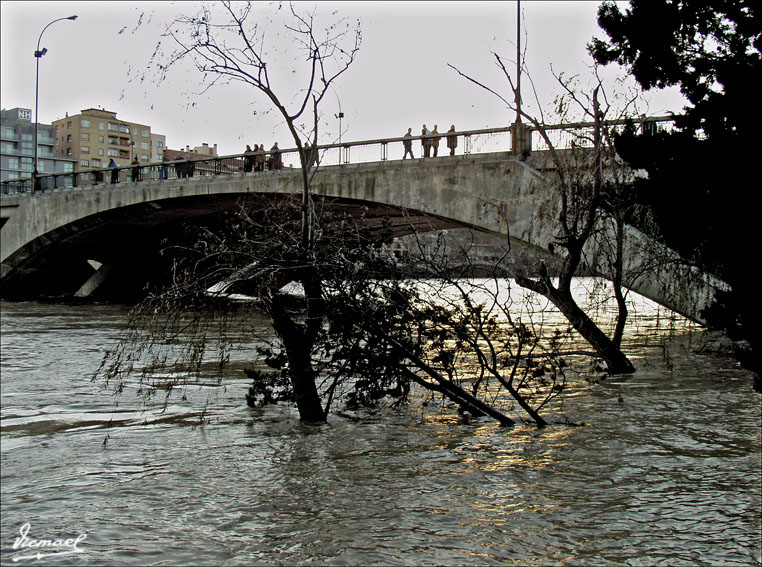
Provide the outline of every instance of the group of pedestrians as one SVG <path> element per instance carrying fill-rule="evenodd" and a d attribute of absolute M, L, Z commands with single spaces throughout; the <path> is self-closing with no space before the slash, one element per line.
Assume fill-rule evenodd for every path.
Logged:
<path fill-rule="evenodd" d="M 267 170 L 278 170 L 283 168 L 282 155 L 276 141 L 267 154 L 263 143 L 259 145 L 255 144 L 253 150 L 247 143 L 244 155 L 244 172 L 257 172 Z"/>
<path fill-rule="evenodd" d="M 179 154 L 175 159 L 174 167 L 177 178 L 192 178 L 194 175 L 196 166 L 195 162 L 184 157 Z"/>
<path fill-rule="evenodd" d="M 446 142 L 447 146 L 450 151 L 450 156 L 455 155 L 455 150 L 457 147 L 457 135 L 455 132 L 455 126 L 452 124 L 450 129 L 442 135 L 438 132 L 438 126 L 435 124 L 433 130 L 428 130 L 426 124 L 423 124 L 421 133 L 422 153 L 422 157 L 426 158 L 438 156 L 439 145 L 442 137 L 446 137 Z M 403 157 L 403 161 L 409 154 L 412 160 L 415 158 L 412 149 L 412 143 L 413 139 L 412 132 L 412 128 L 408 128 L 407 132 L 403 137 L 403 143 L 405 151 Z"/>
<path fill-rule="evenodd" d="M 136 155 L 130 165 L 131 166 L 130 171 L 132 181 L 135 182 L 141 181 L 143 172 L 142 167 Z M 106 167 L 111 170 L 111 178 L 110 180 L 111 184 L 116 184 L 120 182 L 118 165 L 112 157 Z M 102 180 L 102 173 L 98 171 L 95 175 L 96 183 Z"/>

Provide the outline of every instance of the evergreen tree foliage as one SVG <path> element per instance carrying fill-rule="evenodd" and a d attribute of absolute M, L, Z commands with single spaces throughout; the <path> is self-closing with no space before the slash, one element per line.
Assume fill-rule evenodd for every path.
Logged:
<path fill-rule="evenodd" d="M 758 260 L 759 186 L 756 164 L 758 135 L 762 128 L 762 116 L 755 80 L 762 76 L 762 5 L 752 0 L 720 0 L 651 2 L 647 0 L 632 0 L 623 13 L 616 3 L 606 2 L 599 8 L 599 23 L 609 40 L 596 39 L 588 46 L 597 62 L 624 64 L 644 89 L 678 86 L 689 102 L 672 132 L 629 132 L 618 140 L 617 151 L 635 168 L 647 170 L 648 178 L 639 182 L 639 197 L 649 208 L 666 243 L 730 285 L 731 291 L 718 295 L 716 304 L 707 314 L 711 325 L 725 329 L 738 343 L 738 358 L 745 367 L 755 372 L 755 388 L 761 392 L 762 352 L 762 304 L 755 280 Z"/>

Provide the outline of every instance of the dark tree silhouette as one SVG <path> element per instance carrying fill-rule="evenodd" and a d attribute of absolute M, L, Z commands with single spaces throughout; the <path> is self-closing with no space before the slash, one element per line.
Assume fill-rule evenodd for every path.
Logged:
<path fill-rule="evenodd" d="M 511 399 L 540 427 L 548 424 L 540 412 L 564 390 L 566 361 L 561 350 L 569 332 L 557 329 L 548 338 L 530 321 L 515 318 L 515 304 L 496 272 L 492 279 L 473 281 L 461 277 L 468 271 L 454 271 L 442 249 L 413 266 L 395 260 L 387 247 L 393 235 L 388 223 L 369 222 L 363 215 L 329 211 L 330 203 L 319 201 L 319 229 L 313 239 L 309 275 L 319 279 L 320 292 L 309 289 L 299 243 L 299 204 L 291 197 L 258 198 L 257 206 L 244 208 L 215 227 L 190 227 L 186 235 L 166 245 L 164 253 L 174 264 L 170 273 L 134 311 L 131 332 L 104 359 L 101 375 L 118 391 L 137 374 L 140 388 L 150 399 L 162 387 L 170 394 L 198 374 L 213 350 L 223 379 L 227 352 L 242 321 L 258 319 L 262 311 L 271 319 L 279 340 L 259 349 L 259 365 L 248 372 L 254 380 L 248 399 L 251 406 L 285 399 L 296 403 L 303 421 L 312 402 L 299 396 L 315 396 L 324 420 L 338 397 L 350 408 L 372 405 L 383 398 L 405 401 L 412 382 L 449 400 L 472 416 L 487 416 L 506 426 L 515 423 L 501 408 Z M 169 383 L 152 381 L 156 373 L 178 365 L 188 372 L 172 374 Z M 230 293 L 245 294 L 256 301 L 232 302 Z M 302 288 L 290 293 L 284 286 L 299 282 Z M 301 340 L 309 346 L 296 348 L 288 342 Z M 290 316 L 285 322 L 279 319 L 284 312 Z"/>
<path fill-rule="evenodd" d="M 762 4 L 751 0 L 693 2 L 682 0 L 659 2 L 633 0 L 623 12 L 618 4 L 606 2 L 599 9 L 598 20 L 609 39 L 592 41 L 589 49 L 598 62 L 623 64 L 645 89 L 678 86 L 689 102 L 674 131 L 625 136 L 616 144 L 623 158 L 648 172 L 648 178 L 637 184 L 641 201 L 650 208 L 659 231 L 669 245 L 707 271 L 719 277 L 731 286 L 730 292 L 719 293 L 714 307 L 707 313 L 709 323 L 726 330 L 737 343 L 737 356 L 744 366 L 753 371 L 755 388 L 762 393 L 762 333 L 761 329 L 762 309 L 754 276 L 749 245 L 757 241 L 759 193 L 748 185 L 754 179 L 757 148 L 762 119 L 756 89 L 750 86 L 751 78 L 762 76 Z"/>

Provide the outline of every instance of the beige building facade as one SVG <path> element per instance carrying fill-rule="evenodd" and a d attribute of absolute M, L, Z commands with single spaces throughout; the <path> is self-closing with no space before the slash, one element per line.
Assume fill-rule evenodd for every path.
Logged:
<path fill-rule="evenodd" d="M 70 116 L 54 121 L 53 125 L 56 129 L 56 149 L 59 156 L 75 159 L 75 171 L 106 167 L 112 157 L 119 167 L 129 165 L 135 157 L 142 163 L 146 164 L 154 161 L 154 141 L 160 139 L 163 147 L 165 141 L 164 136 L 153 135 L 149 125 L 117 119 L 117 112 L 91 108 L 82 110 L 80 114 Z"/>

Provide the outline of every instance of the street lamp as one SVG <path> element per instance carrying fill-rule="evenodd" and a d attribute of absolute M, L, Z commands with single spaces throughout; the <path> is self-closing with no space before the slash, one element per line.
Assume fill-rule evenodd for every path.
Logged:
<path fill-rule="evenodd" d="M 55 19 L 44 27 L 38 39 L 37 48 L 34 54 L 36 61 L 36 76 L 35 99 L 34 155 L 33 180 L 32 192 L 39 189 L 38 168 L 38 129 L 39 117 L 38 113 L 39 73 L 39 62 L 41 57 L 47 53 L 47 48 L 40 49 L 41 38 L 47 28 L 54 23 L 64 20 L 76 20 L 78 16 L 75 15 L 64 18 Z"/>
<path fill-rule="evenodd" d="M 339 113 L 334 115 L 339 121 L 339 163 L 341 163 L 341 154 L 342 148 L 341 150 L 342 128 L 342 118 L 344 118 L 344 114 L 342 111 L 341 106 L 340 99 L 333 85 L 330 85 L 336 97 L 339 109 Z"/>

